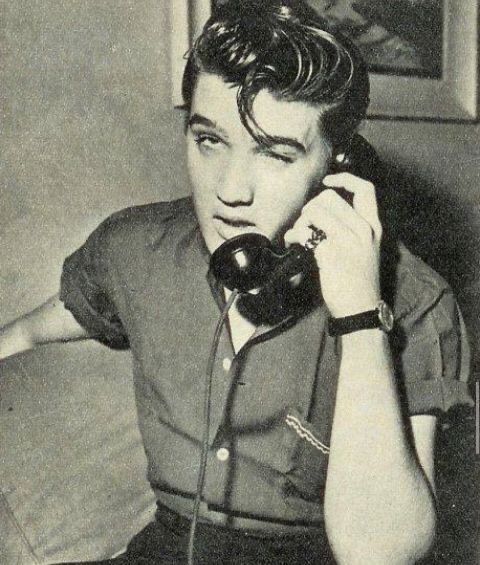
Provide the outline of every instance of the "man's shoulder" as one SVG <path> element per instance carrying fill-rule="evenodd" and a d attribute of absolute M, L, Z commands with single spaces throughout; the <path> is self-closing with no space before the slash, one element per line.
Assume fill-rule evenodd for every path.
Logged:
<path fill-rule="evenodd" d="M 106 224 L 113 229 L 123 230 L 140 229 L 147 229 L 151 227 L 160 227 L 165 224 L 173 222 L 184 222 L 188 223 L 194 220 L 195 216 L 193 205 L 191 197 L 186 197 L 175 200 L 158 202 L 128 207 L 114 213 L 106 219 Z"/>
<path fill-rule="evenodd" d="M 414 312 L 425 312 L 431 309 L 439 300 L 442 295 L 452 292 L 450 287 L 443 277 L 439 274 L 419 257 L 413 254 L 403 243 L 399 243 L 397 248 L 398 250 L 398 258 L 396 270 L 396 278 L 394 308 L 397 317 L 403 318 L 408 316 Z"/>
<path fill-rule="evenodd" d="M 161 239 L 167 230 L 173 227 L 188 229 L 196 225 L 196 217 L 191 197 L 187 197 L 176 200 L 152 203 L 141 205 L 132 206 L 113 213 L 98 227 L 99 236 L 105 241 L 111 243 L 117 243 L 128 242 L 130 246 L 136 242 L 152 244 Z"/>

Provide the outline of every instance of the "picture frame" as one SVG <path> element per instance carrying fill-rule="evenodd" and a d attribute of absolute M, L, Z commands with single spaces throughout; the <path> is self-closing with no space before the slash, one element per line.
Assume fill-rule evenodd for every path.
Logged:
<path fill-rule="evenodd" d="M 477 0 L 469 0 L 462 2 L 455 0 L 443 0 L 442 5 L 441 71 L 439 77 L 434 78 L 403 74 L 370 72 L 371 88 L 371 100 L 368 116 L 374 118 L 420 119 L 439 121 L 475 121 L 478 117 L 478 24 L 479 7 Z"/>
<path fill-rule="evenodd" d="M 478 0 L 443 0 L 442 7 L 441 69 L 438 77 L 420 76 L 391 72 L 371 72 L 371 101 L 368 113 L 368 118 L 471 122 L 478 120 L 478 96 L 479 4 Z M 174 105 L 181 105 L 181 78 L 185 61 L 184 56 L 192 42 L 211 12 L 212 0 L 170 0 L 171 6 L 172 40 L 172 93 Z M 316 4 L 312 1 L 312 8 Z"/>
<path fill-rule="evenodd" d="M 169 0 L 170 4 L 171 48 L 171 54 L 172 100 L 174 107 L 178 107 L 182 106 L 183 102 L 181 91 L 181 87 L 183 72 L 186 60 L 186 55 L 195 38 L 210 15 L 212 4 L 211 0 Z"/>

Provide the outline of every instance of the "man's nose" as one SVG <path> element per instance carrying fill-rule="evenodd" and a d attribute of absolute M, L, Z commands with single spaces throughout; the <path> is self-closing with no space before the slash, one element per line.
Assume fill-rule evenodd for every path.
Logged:
<path fill-rule="evenodd" d="M 254 184 L 252 166 L 251 160 L 246 157 L 237 157 L 229 159 L 223 172 L 220 176 L 220 182 L 217 191 L 217 196 L 222 203 L 229 206 L 249 205 L 253 202 L 254 192 Z"/>

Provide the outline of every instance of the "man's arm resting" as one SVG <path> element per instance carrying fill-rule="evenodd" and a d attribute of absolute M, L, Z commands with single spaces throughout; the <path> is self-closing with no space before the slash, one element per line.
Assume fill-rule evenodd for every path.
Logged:
<path fill-rule="evenodd" d="M 58 295 L 53 296 L 42 305 L 0 329 L 0 359 L 4 359 L 12 355 L 26 351 L 43 344 L 62 342 L 85 339 L 89 337 L 84 329 L 64 306 Z"/>

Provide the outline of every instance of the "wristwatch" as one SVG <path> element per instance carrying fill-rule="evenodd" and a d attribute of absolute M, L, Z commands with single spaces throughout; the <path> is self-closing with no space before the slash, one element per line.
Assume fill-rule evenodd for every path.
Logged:
<path fill-rule="evenodd" d="M 394 321 L 394 317 L 391 309 L 385 301 L 380 301 L 375 309 L 353 315 L 340 318 L 330 318 L 328 324 L 328 331 L 331 336 L 340 336 L 360 330 L 367 329 L 379 328 L 385 332 L 389 332 L 393 329 Z"/>

